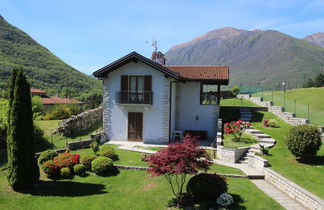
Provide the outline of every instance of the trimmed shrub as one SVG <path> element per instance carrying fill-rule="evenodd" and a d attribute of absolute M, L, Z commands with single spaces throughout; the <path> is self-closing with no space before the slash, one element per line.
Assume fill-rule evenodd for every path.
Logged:
<path fill-rule="evenodd" d="M 194 201 L 199 203 L 203 202 L 214 201 L 216 202 L 217 198 L 223 193 L 227 192 L 227 184 L 224 178 L 223 178 L 216 174 L 201 173 L 192 177 L 189 181 L 186 188 L 188 193 L 191 194 L 194 199 Z"/>
<path fill-rule="evenodd" d="M 279 128 L 280 127 L 279 122 L 275 119 L 270 119 L 268 122 L 269 127 L 275 128 Z"/>
<path fill-rule="evenodd" d="M 265 127 L 269 127 L 269 120 L 263 120 L 263 126 Z"/>
<path fill-rule="evenodd" d="M 56 151 L 52 150 L 47 150 L 43 152 L 42 152 L 39 157 L 39 164 L 41 165 L 47 161 L 49 160 L 53 160 L 57 155 L 58 157 L 58 153 Z"/>
<path fill-rule="evenodd" d="M 84 165 L 82 164 L 78 164 L 73 167 L 74 171 L 75 174 L 79 176 L 84 176 L 86 173 L 86 169 Z"/>
<path fill-rule="evenodd" d="M 84 156 L 86 157 L 82 158 L 81 163 L 85 166 L 85 170 L 87 171 L 91 171 L 91 165 L 92 161 L 96 159 L 98 157 L 94 156 Z"/>
<path fill-rule="evenodd" d="M 307 160 L 311 159 L 315 157 L 322 143 L 321 140 L 321 135 L 316 126 L 304 125 L 299 125 L 301 126 L 294 127 L 290 130 L 287 136 L 287 140 L 288 148 L 293 155 L 298 158 L 302 160 Z"/>
<path fill-rule="evenodd" d="M 96 155 L 99 150 L 100 145 L 97 141 L 93 141 L 90 145 L 91 148 Z"/>
<path fill-rule="evenodd" d="M 44 163 L 43 162 L 42 168 L 44 172 L 47 176 L 48 178 L 55 179 L 59 179 L 61 176 L 60 172 L 61 168 L 61 166 L 56 162 L 52 160 L 49 160 Z"/>
<path fill-rule="evenodd" d="M 46 120 L 57 120 L 66 119 L 73 115 L 76 115 L 82 112 L 81 108 L 79 105 L 75 104 L 66 104 L 62 105 L 56 105 L 46 112 L 46 114 L 43 119 Z"/>
<path fill-rule="evenodd" d="M 60 169 L 60 173 L 63 179 L 64 178 L 71 178 L 73 174 L 72 173 L 70 168 L 68 167 L 64 167 Z"/>
<path fill-rule="evenodd" d="M 80 163 L 79 158 L 80 160 L 80 155 L 76 154 L 67 153 L 63 153 L 61 154 L 60 154 L 56 157 L 55 157 L 53 161 L 60 165 L 62 169 L 64 167 L 68 167 L 72 170 L 75 165 Z"/>
<path fill-rule="evenodd" d="M 110 158 L 106 157 L 99 157 L 92 161 L 91 166 L 92 170 L 96 175 L 103 176 L 107 176 L 112 175 L 113 171 L 114 171 L 114 167 L 113 162 Z"/>
<path fill-rule="evenodd" d="M 115 150 L 112 146 L 105 144 L 107 145 L 102 145 L 99 150 L 98 155 L 100 156 L 104 156 L 109 158 L 114 161 L 118 160 L 118 156 L 115 151 Z"/>

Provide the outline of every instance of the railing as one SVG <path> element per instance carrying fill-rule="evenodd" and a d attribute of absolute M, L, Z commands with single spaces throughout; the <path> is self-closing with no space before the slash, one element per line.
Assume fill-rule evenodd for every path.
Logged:
<path fill-rule="evenodd" d="M 135 92 L 127 91 L 116 92 L 116 102 L 120 104 L 147 104 L 152 105 L 153 103 L 153 92 L 151 91 L 149 91 Z"/>
<path fill-rule="evenodd" d="M 216 94 L 214 93 L 201 93 L 200 98 L 200 104 L 205 105 L 217 105 L 217 92 Z"/>

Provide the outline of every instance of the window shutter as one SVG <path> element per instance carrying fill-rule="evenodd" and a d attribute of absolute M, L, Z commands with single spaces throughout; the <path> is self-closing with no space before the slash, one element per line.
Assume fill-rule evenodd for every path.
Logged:
<path fill-rule="evenodd" d="M 121 91 L 128 91 L 129 89 L 128 84 L 129 84 L 128 80 L 128 76 L 126 75 L 122 75 L 121 78 Z"/>
<path fill-rule="evenodd" d="M 152 91 L 152 76 L 150 75 L 148 75 L 144 77 L 144 91 Z"/>

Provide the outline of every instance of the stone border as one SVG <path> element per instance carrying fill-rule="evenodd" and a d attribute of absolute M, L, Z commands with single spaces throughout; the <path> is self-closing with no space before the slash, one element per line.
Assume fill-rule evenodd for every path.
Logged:
<path fill-rule="evenodd" d="M 303 205 L 308 208 L 311 209 L 317 210 L 324 209 L 324 201 L 315 195 L 308 191 L 291 181 L 287 179 L 278 173 L 268 168 L 264 168 L 265 180 L 267 181 L 279 189 L 284 192 L 290 197 Z"/>
<path fill-rule="evenodd" d="M 233 163 L 237 163 L 240 158 L 249 150 L 250 146 L 238 148 L 227 148 L 223 146 L 218 146 L 217 149 L 217 158 L 224 161 Z"/>

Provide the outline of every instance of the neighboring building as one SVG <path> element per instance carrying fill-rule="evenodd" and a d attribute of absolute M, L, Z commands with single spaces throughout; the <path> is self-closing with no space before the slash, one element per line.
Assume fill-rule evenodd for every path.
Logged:
<path fill-rule="evenodd" d="M 104 131 L 110 140 L 131 141 L 142 141 L 145 143 L 168 143 L 172 139 L 174 134 L 180 134 L 185 131 L 200 135 L 201 139 L 212 140 L 215 138 L 217 131 L 217 123 L 219 115 L 219 94 L 221 85 L 228 85 L 229 79 L 229 68 L 226 66 L 164 66 L 165 59 L 158 55 L 154 54 L 151 58 L 158 58 L 158 63 L 135 52 L 129 54 L 102 68 L 92 74 L 103 81 L 103 125 Z M 206 85 L 216 85 L 218 92 L 205 92 Z"/>
<path fill-rule="evenodd" d="M 50 97 L 46 95 L 48 94 L 44 91 L 37 89 L 32 89 L 31 87 L 30 91 L 32 96 L 39 96 L 41 99 L 41 101 L 44 106 L 45 110 L 49 109 L 50 108 L 55 105 L 70 104 L 79 104 L 79 105 L 83 104 L 83 102 L 73 99 L 61 98 L 56 96 Z"/>

